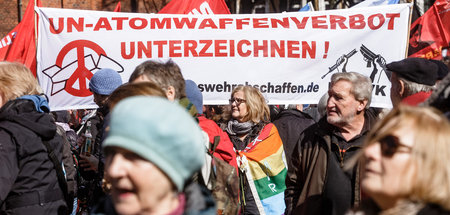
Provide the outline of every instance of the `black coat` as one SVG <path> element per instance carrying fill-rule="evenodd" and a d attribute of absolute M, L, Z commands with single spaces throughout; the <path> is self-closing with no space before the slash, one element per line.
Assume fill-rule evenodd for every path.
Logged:
<path fill-rule="evenodd" d="M 301 134 L 306 128 L 315 123 L 315 122 L 311 116 L 298 110 L 287 109 L 289 110 L 284 110 L 278 114 L 273 123 L 276 127 L 282 140 L 286 158 L 286 161 L 289 162 L 293 151 L 295 146 L 299 140 Z"/>
<path fill-rule="evenodd" d="M 56 156 L 61 162 L 62 156 L 62 140 L 60 136 L 56 134 L 56 126 L 50 114 L 37 112 L 34 104 L 31 100 L 18 99 L 7 102 L 0 110 L 0 201 L 0 214 L 61 214 L 65 213 L 67 209 L 62 191 L 60 187 L 54 165 L 50 159 L 45 146 L 42 141 L 47 141 L 54 150 Z"/>

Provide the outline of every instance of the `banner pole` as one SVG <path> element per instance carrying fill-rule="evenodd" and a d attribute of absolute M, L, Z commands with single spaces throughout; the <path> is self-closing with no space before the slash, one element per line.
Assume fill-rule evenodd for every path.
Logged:
<path fill-rule="evenodd" d="M 408 25 L 407 38 L 406 42 L 406 47 L 405 58 L 409 57 L 408 56 L 409 42 L 410 36 L 410 32 L 412 16 L 413 8 L 413 3 L 409 3 L 410 7 L 409 5 L 410 10 L 409 15 L 409 22 L 407 23 L 411 23 Z"/>
<path fill-rule="evenodd" d="M 34 25 L 35 29 L 34 27 L 35 41 L 35 58 L 36 62 L 35 69 L 34 67 L 36 74 L 35 72 L 35 77 L 39 80 L 37 77 L 38 77 L 37 66 L 37 57 L 38 45 L 37 40 L 38 42 L 38 36 L 37 19 L 37 14 L 35 10 L 33 8 L 34 12 Z M 36 0 L 32 0 L 34 1 L 34 7 L 38 6 L 37 5 L 37 1 Z"/>

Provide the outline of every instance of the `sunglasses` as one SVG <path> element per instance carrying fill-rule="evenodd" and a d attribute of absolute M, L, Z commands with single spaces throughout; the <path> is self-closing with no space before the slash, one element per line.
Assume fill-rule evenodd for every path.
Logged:
<path fill-rule="evenodd" d="M 247 101 L 245 99 L 235 98 L 231 98 L 230 100 L 229 98 L 229 102 L 230 106 L 233 102 L 237 102 L 235 103 L 239 106 L 242 102 L 243 103 Z"/>
<path fill-rule="evenodd" d="M 391 157 L 397 152 L 406 152 L 408 153 L 412 151 L 412 147 L 404 144 L 400 142 L 398 137 L 392 135 L 388 135 L 379 140 L 379 141 L 381 148 L 382 155 L 386 157 Z M 399 150 L 403 148 L 404 150 Z"/>

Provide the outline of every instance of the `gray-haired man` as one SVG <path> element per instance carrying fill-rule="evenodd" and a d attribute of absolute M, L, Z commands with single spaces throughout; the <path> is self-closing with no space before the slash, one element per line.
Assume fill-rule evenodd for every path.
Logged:
<path fill-rule="evenodd" d="M 372 84 L 369 78 L 354 72 L 347 73 L 337 73 L 332 76 L 328 93 L 329 97 L 327 103 L 327 115 L 318 122 L 304 131 L 293 152 L 289 165 L 285 192 L 286 210 L 285 214 L 343 214 L 360 201 L 359 179 L 356 166 L 349 170 L 344 170 L 345 163 L 361 148 L 363 141 L 376 117 L 371 115 L 366 111 L 369 107 L 372 91 Z"/>

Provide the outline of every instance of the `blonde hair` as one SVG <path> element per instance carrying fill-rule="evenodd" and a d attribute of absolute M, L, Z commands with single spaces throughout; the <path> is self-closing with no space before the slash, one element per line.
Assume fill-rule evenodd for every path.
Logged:
<path fill-rule="evenodd" d="M 233 96 L 236 92 L 241 91 L 245 94 L 244 95 L 246 102 L 245 102 L 247 106 L 247 113 L 245 117 L 244 115 L 243 121 L 251 121 L 255 123 L 258 123 L 262 121 L 267 123 L 270 119 L 270 113 L 268 105 L 267 105 L 264 97 L 258 89 L 251 86 L 238 86 L 232 91 L 231 95 L 233 98 Z"/>
<path fill-rule="evenodd" d="M 411 166 L 415 166 L 415 172 L 412 181 L 412 186 L 406 196 L 410 200 L 436 204 L 450 211 L 450 122 L 437 110 L 430 107 L 416 107 L 400 105 L 394 109 L 381 121 L 377 123 L 366 139 L 366 145 L 373 144 L 394 131 L 406 127 L 414 131 L 414 139 L 411 157 Z"/>
<path fill-rule="evenodd" d="M 25 95 L 30 95 L 41 94 L 42 90 L 39 85 L 35 77 L 33 76 L 31 71 L 26 67 L 23 64 L 3 61 L 4 62 L 0 62 L 0 93 L 2 93 L 5 101 L 12 100 Z"/>

